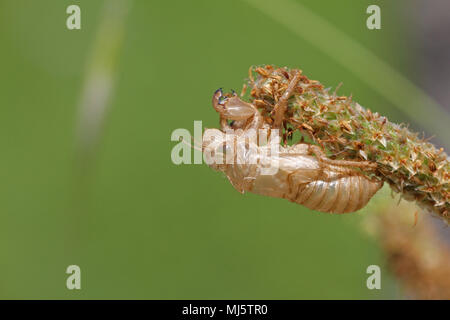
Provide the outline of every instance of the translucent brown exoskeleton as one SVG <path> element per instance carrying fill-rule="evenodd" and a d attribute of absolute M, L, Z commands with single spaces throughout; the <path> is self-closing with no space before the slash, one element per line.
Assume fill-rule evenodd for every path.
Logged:
<path fill-rule="evenodd" d="M 370 177 L 363 173 L 374 169 L 377 165 L 368 161 L 357 161 L 335 160 L 329 159 L 318 146 L 304 143 L 284 147 L 280 145 L 280 139 L 272 139 L 264 145 L 259 144 L 257 139 L 249 139 L 248 132 L 266 132 L 269 136 L 277 128 L 283 115 L 275 114 L 276 123 L 270 126 L 266 123 L 257 108 L 252 104 L 243 101 L 235 94 L 225 96 L 220 88 L 213 95 L 213 107 L 220 115 L 221 130 L 215 129 L 207 129 L 203 134 L 202 151 L 207 154 L 219 154 L 225 159 L 225 154 L 232 150 L 232 161 L 222 161 L 209 163 L 210 167 L 225 174 L 235 189 L 242 193 L 247 192 L 268 196 L 287 199 L 291 201 L 321 212 L 340 213 L 354 212 L 364 207 L 376 192 L 381 188 L 383 183 L 375 177 Z M 278 102 L 274 112 L 285 113 L 290 88 Z M 266 169 L 268 165 L 278 167 L 268 174 Z M 214 144 L 206 137 L 214 136 Z M 273 153 L 267 151 L 276 149 L 280 152 Z"/>

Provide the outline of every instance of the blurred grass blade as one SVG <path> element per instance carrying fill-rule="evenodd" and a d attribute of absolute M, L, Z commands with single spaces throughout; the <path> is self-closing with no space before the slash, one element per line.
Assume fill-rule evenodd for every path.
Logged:
<path fill-rule="evenodd" d="M 349 70 L 400 110 L 412 120 L 419 119 L 419 124 L 431 134 L 436 134 L 440 142 L 449 148 L 449 143 L 446 139 L 450 136 L 450 115 L 444 110 L 427 93 L 370 51 L 338 29 L 326 20 L 299 3 L 292 0 L 281 0 L 277 1 L 263 0 L 245 0 L 251 5 L 316 47 Z M 365 106 L 374 110 L 377 106 Z"/>
<path fill-rule="evenodd" d="M 131 6 L 131 0 L 106 0 L 104 4 L 97 33 L 95 37 L 90 58 L 87 65 L 86 76 L 83 86 L 79 107 L 79 116 L 76 135 L 76 151 L 79 159 L 85 160 L 90 158 L 97 145 L 101 130 L 113 92 L 115 74 L 119 55 L 125 31 L 125 20 L 128 12 Z"/>

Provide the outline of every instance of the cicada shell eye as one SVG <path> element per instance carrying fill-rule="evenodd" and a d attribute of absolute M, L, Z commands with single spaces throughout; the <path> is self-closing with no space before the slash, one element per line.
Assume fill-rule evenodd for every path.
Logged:
<path fill-rule="evenodd" d="M 217 112 L 222 113 L 224 112 L 224 101 L 226 100 L 224 96 L 223 97 L 223 92 L 221 88 L 214 92 L 212 99 L 212 104 L 214 108 Z"/>

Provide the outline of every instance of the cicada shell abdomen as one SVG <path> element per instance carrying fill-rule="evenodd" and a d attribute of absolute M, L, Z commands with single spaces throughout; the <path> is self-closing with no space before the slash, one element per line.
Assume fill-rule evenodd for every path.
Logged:
<path fill-rule="evenodd" d="M 355 174 L 328 180 L 318 180 L 308 183 L 299 185 L 295 197 L 291 200 L 305 206 L 311 209 L 323 212 L 334 213 L 348 213 L 356 211 L 364 207 L 372 197 L 382 186 L 382 182 L 370 179 L 360 174 Z"/>

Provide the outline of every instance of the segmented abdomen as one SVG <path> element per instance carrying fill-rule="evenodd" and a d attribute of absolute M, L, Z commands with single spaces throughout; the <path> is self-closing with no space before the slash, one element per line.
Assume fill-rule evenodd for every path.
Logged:
<path fill-rule="evenodd" d="M 298 186 L 296 194 L 291 200 L 295 202 L 303 205 L 311 209 L 323 212 L 336 213 L 347 213 L 356 211 L 364 207 L 375 193 L 381 188 L 382 182 L 372 180 L 362 175 L 351 175 L 329 181 L 318 180 Z"/>

